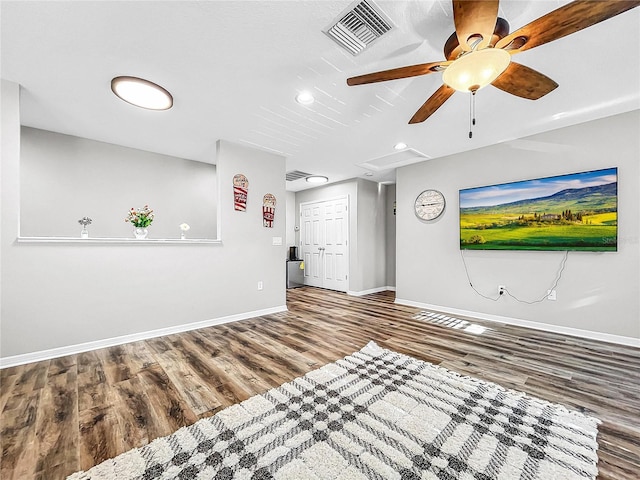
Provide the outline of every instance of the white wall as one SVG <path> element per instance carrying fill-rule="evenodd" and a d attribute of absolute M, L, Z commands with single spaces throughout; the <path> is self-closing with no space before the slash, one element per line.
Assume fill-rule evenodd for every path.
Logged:
<path fill-rule="evenodd" d="M 295 192 L 286 192 L 286 232 L 285 243 L 287 247 L 296 246 L 296 235 L 295 226 L 298 225 L 296 211 Z M 288 249 L 286 258 L 288 259 Z"/>
<path fill-rule="evenodd" d="M 640 112 L 636 111 L 536 135 L 514 144 L 497 145 L 401 168 L 397 173 L 397 299 L 402 301 L 542 323 L 561 328 L 574 329 L 636 339 L 640 338 L 640 272 L 639 236 L 640 214 L 640 146 L 638 134 L 640 130 Z M 505 296 L 496 302 L 484 299 L 472 291 L 467 280 L 459 246 L 458 189 L 590 170 L 618 166 L 618 253 L 570 252 L 557 291 L 557 300 L 528 306 Z M 555 280 L 564 252 L 488 251 L 465 251 L 464 256 L 474 286 L 488 296 L 496 296 L 498 285 L 506 285 L 513 294 L 524 300 L 540 299 Z M 444 216 L 434 223 L 421 223 L 413 213 L 413 204 L 417 195 L 426 188 L 436 188 L 445 194 L 447 204 Z"/>
<path fill-rule="evenodd" d="M 390 287 L 395 287 L 396 283 L 396 216 L 394 213 L 394 207 L 396 200 L 396 184 L 392 184 L 387 186 L 386 192 L 387 190 L 385 205 L 386 227 L 386 285 Z"/>
<path fill-rule="evenodd" d="M 186 234 L 191 238 L 216 238 L 217 200 L 215 165 L 207 164 L 27 127 L 21 127 L 21 210 L 20 227 L 22 236 L 60 236 L 79 237 L 82 228 L 77 221 L 87 215 L 94 221 L 88 228 L 92 237 L 133 237 L 132 225 L 123 221 L 130 208 L 141 208 L 147 203 L 154 210 L 155 218 L 149 229 L 149 238 L 180 238 L 179 224 L 186 223 L 192 228 Z"/>
<path fill-rule="evenodd" d="M 2 80 L 2 166 L 1 295 L 1 358 L 178 326 L 234 315 L 285 308 L 285 245 L 272 247 L 272 236 L 285 236 L 285 161 L 282 157 L 222 141 L 218 143 L 218 169 L 222 243 L 217 245 L 167 245 L 25 244 L 17 243 L 19 206 L 19 139 L 18 86 Z M 247 212 L 237 212 L 233 210 L 232 179 L 235 173 L 244 173 L 250 182 Z M 263 228 L 262 223 L 262 195 L 272 192 L 278 199 L 274 228 Z M 263 291 L 256 290 L 258 280 L 264 283 Z"/>
<path fill-rule="evenodd" d="M 8 264 L 5 253 L 15 241 L 19 219 L 19 167 L 20 137 L 19 88 L 17 84 L 0 79 L 0 236 L 0 358 L 8 355 L 2 343 L 6 337 L 5 328 L 5 300 L 12 277 L 6 274 Z"/>
<path fill-rule="evenodd" d="M 357 211 L 358 245 L 357 251 L 358 259 L 357 266 L 362 283 L 358 291 L 367 291 L 386 286 L 386 211 L 385 207 L 386 199 L 386 186 L 378 183 L 358 178 L 357 183 L 358 206 Z"/>

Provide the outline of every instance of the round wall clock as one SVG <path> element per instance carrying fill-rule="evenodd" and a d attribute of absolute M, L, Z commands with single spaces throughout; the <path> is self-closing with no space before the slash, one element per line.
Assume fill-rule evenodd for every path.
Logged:
<path fill-rule="evenodd" d="M 429 189 L 420 193 L 416 199 L 414 207 L 416 216 L 423 220 L 433 220 L 439 217 L 443 212 L 445 208 L 445 198 L 441 192 L 433 189 Z"/>

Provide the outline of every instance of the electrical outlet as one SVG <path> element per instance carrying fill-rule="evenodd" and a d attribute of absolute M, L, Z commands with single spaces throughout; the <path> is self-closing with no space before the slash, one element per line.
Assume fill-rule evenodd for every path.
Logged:
<path fill-rule="evenodd" d="M 500 296 L 504 295 L 506 292 L 506 286 L 502 285 L 499 285 L 498 288 L 498 292 Z"/>
<path fill-rule="evenodd" d="M 263 283 L 262 281 L 258 281 L 257 284 L 257 290 L 261 291 L 262 289 L 263 291 Z"/>
<path fill-rule="evenodd" d="M 556 290 L 548 290 L 547 293 L 547 299 L 553 301 L 557 300 Z"/>

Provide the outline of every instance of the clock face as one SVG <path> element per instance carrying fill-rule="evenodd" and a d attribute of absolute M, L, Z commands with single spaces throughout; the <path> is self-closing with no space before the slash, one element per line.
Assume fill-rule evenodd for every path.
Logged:
<path fill-rule="evenodd" d="M 433 220 L 439 217 L 443 213 L 445 206 L 445 200 L 443 194 L 436 190 L 425 190 L 417 196 L 415 203 L 415 212 L 417 217 L 424 220 Z"/>

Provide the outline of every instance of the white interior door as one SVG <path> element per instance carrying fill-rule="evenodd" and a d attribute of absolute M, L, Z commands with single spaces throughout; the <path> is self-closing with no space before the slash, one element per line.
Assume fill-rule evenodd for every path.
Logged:
<path fill-rule="evenodd" d="M 348 227 L 349 223 L 348 210 L 348 197 L 343 197 L 338 199 L 301 204 L 301 235 L 300 239 L 302 256 L 304 263 L 304 283 L 308 285 L 346 292 L 348 288 Z"/>

